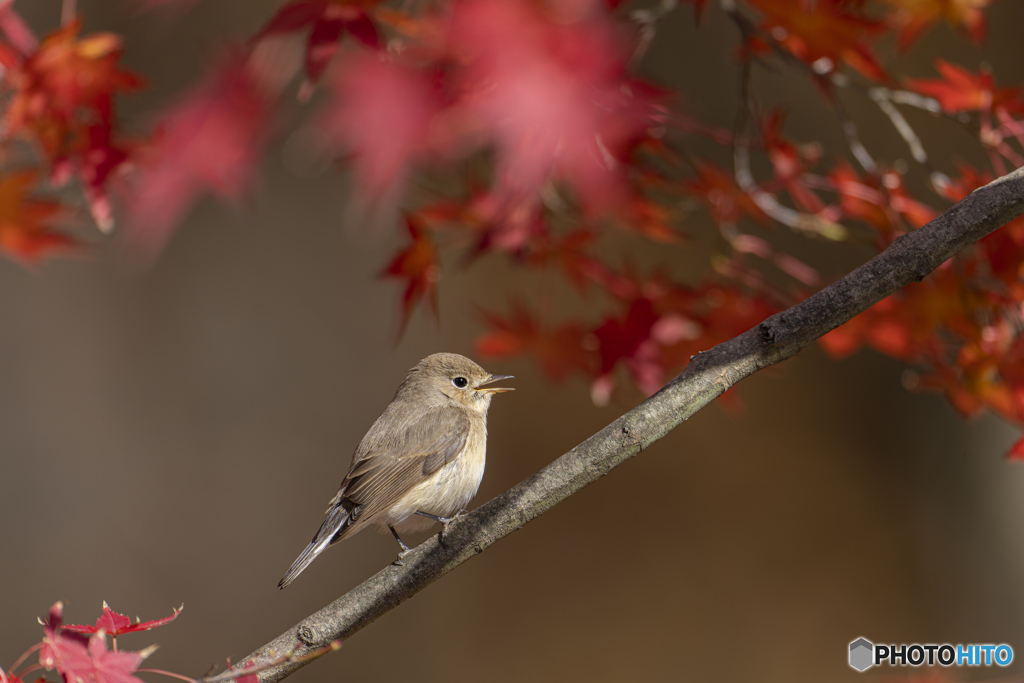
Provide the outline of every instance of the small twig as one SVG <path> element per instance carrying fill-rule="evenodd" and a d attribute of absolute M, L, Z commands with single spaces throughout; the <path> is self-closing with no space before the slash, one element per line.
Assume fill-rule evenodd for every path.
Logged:
<path fill-rule="evenodd" d="M 659 0 L 657 4 L 652 7 L 633 10 L 630 14 L 630 18 L 638 27 L 639 40 L 631 59 L 634 64 L 641 60 L 655 37 L 658 23 L 678 7 L 678 0 Z"/>
<path fill-rule="evenodd" d="M 902 114 L 895 106 L 890 98 L 890 90 L 881 86 L 868 90 L 868 96 L 890 120 L 894 127 L 907 144 L 914 159 L 918 163 L 930 168 L 928 156 L 918 136 Z"/>
<path fill-rule="evenodd" d="M 751 169 L 749 149 L 748 145 L 738 142 L 745 139 L 753 111 L 753 103 L 750 85 L 751 77 L 751 60 L 744 60 L 740 77 L 740 102 L 734 138 L 737 142 L 734 146 L 734 172 L 737 184 L 743 191 L 747 193 L 764 213 L 780 223 L 800 232 L 821 236 L 831 240 L 840 241 L 847 238 L 848 233 L 843 226 L 815 215 L 803 213 L 782 205 L 773 195 L 765 191 L 755 183 Z M 745 30 L 741 24 L 741 31 Z"/>
<path fill-rule="evenodd" d="M 76 19 L 76 0 L 62 0 L 61 22 L 62 26 L 66 26 Z"/>
<path fill-rule="evenodd" d="M 163 675 L 185 681 L 189 683 L 195 683 L 196 679 L 172 672 L 160 669 L 146 668 L 140 668 L 135 671 L 141 672 L 152 673 Z"/>
<path fill-rule="evenodd" d="M 20 655 L 17 660 L 13 663 L 9 669 L 12 675 L 17 675 L 17 668 L 33 653 L 39 650 L 43 646 L 42 642 L 35 644 Z"/>
<path fill-rule="evenodd" d="M 848 115 L 845 108 L 837 94 L 833 92 L 831 96 L 833 103 L 833 108 L 840 122 L 852 154 L 864 170 L 870 175 L 876 175 L 878 171 L 878 166 L 860 139 L 856 124 Z"/>
<path fill-rule="evenodd" d="M 727 129 L 708 125 L 692 117 L 675 114 L 670 117 L 669 122 L 673 125 L 681 130 L 694 133 L 721 145 L 734 145 L 734 137 L 733 132 Z"/>

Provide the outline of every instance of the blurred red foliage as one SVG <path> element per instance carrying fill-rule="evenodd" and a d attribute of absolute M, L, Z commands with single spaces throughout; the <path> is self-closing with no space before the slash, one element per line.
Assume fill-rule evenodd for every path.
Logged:
<path fill-rule="evenodd" d="M 5 93 L 4 165 L 0 170 L 0 250 L 24 262 L 81 245 L 52 226 L 64 210 L 55 198 L 34 197 L 76 178 L 97 225 L 107 230 L 122 215 L 130 241 L 156 254 L 193 205 L 205 194 L 236 201 L 252 186 L 277 124 L 276 111 L 294 82 L 301 101 L 321 87 L 328 91 L 314 114 L 322 147 L 352 162 L 361 198 L 401 200 L 414 178 L 437 177 L 446 192 L 403 205 L 409 239 L 381 272 L 405 285 L 400 302 L 402 329 L 422 300 L 437 317 L 442 255 L 460 253 L 464 265 L 500 253 L 520 267 L 561 274 L 581 297 L 600 291 L 604 303 L 592 320 L 547 321 L 546 306 L 515 296 L 507 314 L 486 310 L 478 350 L 486 356 L 531 355 L 554 381 L 576 373 L 588 379 L 595 401 L 608 401 L 624 375 L 643 393 L 654 392 L 694 354 L 743 331 L 824 283 L 818 270 L 774 245 L 774 237 L 743 232 L 782 226 L 811 237 L 870 244 L 879 249 L 933 219 L 938 210 L 1024 160 L 1024 99 L 1020 85 L 997 87 L 995 75 L 937 59 L 938 80 L 895 75 L 879 58 L 878 42 L 892 36 L 903 51 L 941 21 L 961 29 L 974 41 L 983 40 L 988 0 L 740 0 L 722 6 L 737 28 L 744 127 L 729 131 L 684 113 L 675 94 L 638 79 L 634 70 L 667 11 L 708 11 L 705 0 L 695 0 L 684 8 L 609 0 L 436 0 L 405 13 L 368 0 L 287 0 L 250 41 L 211 66 L 203 81 L 166 110 L 151 136 L 129 140 L 115 115 L 117 98 L 141 88 L 143 79 L 121 68 L 122 41 L 110 32 L 82 36 L 75 18 L 38 41 L 7 0 L 0 1 L 0 55 Z M 1024 425 L 1024 222 L 1015 221 L 947 263 L 935 274 L 887 299 L 821 340 L 826 351 L 840 357 L 866 345 L 915 366 L 920 387 L 943 391 L 965 415 L 987 408 Z M 791 68 L 809 78 L 848 136 L 848 154 L 794 138 L 781 109 L 762 113 L 748 92 L 754 67 Z M 718 231 L 721 256 L 683 282 L 662 272 L 639 275 L 607 255 L 605 237 L 613 230 L 628 238 L 682 246 L 689 203 L 706 206 Z M 939 171 L 899 107 L 920 108 L 973 132 L 990 159 L 991 171 L 961 166 L 954 178 Z M 907 144 L 917 166 L 873 159 L 835 95 L 840 88 L 867 95 Z M 696 152 L 684 133 L 734 153 L 730 171 Z M 266 56 L 276 41 L 293 41 L 303 56 L 294 67 Z M 925 176 L 935 193 L 930 199 L 912 194 L 910 174 Z M 15 162 L 17 145 L 31 147 L 37 162 Z"/>

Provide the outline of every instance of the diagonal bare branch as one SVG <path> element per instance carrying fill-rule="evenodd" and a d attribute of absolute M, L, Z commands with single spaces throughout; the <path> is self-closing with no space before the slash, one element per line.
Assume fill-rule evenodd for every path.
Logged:
<path fill-rule="evenodd" d="M 953 255 L 1008 222 L 1024 214 L 1024 167 L 978 190 L 917 231 L 899 237 L 889 248 L 851 273 L 802 302 L 771 317 L 746 332 L 694 357 L 684 372 L 650 398 L 544 468 L 450 526 L 446 548 L 435 537 L 423 543 L 404 558 L 405 567 L 391 565 L 251 654 L 240 666 L 261 665 L 290 652 L 292 657 L 257 674 L 261 683 L 276 683 L 313 659 L 303 657 L 337 639 L 344 640 L 447 573 L 642 451 L 743 378 L 792 356 L 824 334 L 908 284 L 919 281 Z M 222 683 L 228 676 L 204 678 L 205 683 Z"/>

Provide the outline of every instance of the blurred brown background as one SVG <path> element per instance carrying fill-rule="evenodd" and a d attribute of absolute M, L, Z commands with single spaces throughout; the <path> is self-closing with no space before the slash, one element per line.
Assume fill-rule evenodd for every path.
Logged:
<path fill-rule="evenodd" d="M 391 397 L 406 369 L 434 350 L 472 353 L 475 304 L 504 307 L 509 292 L 530 287 L 497 258 L 488 267 L 445 271 L 440 330 L 418 315 L 401 344 L 394 344 L 398 287 L 374 278 L 401 240 L 396 230 L 345 227 L 345 178 L 293 167 L 279 143 L 251 203 L 237 213 L 207 202 L 192 214 L 155 266 L 141 273 L 124 266 L 113 243 L 100 245 L 96 259 L 49 262 L 35 272 L 0 261 L 0 587 L 0 664 L 7 665 L 41 636 L 35 618 L 63 598 L 70 622 L 92 622 L 105 599 L 114 609 L 151 620 L 184 602 L 187 610 L 171 627 L 123 639 L 125 648 L 162 645 L 147 665 L 197 676 L 226 657 L 240 658 L 392 561 L 396 548 L 391 537 L 363 533 L 326 553 L 285 592 L 275 583 L 313 534 L 361 436 Z M 1019 431 L 989 417 L 967 425 L 939 396 L 908 394 L 901 386 L 902 365 L 868 352 L 836 364 L 814 349 L 739 386 L 744 414 L 730 415 L 713 405 L 637 458 L 437 583 L 291 679 L 302 681 L 743 680 L 775 681 L 880 679 L 896 670 L 855 674 L 846 664 L 846 643 L 861 635 L 877 642 L 1009 643 L 1024 657 L 1024 470 L 1001 459 Z M 111 30 L 126 35 L 126 64 L 148 76 L 151 89 L 125 103 L 125 117 L 139 122 L 196 77 L 225 36 L 247 37 L 279 4 L 261 0 L 205 0 L 183 15 L 138 12 L 125 1 L 80 3 L 87 30 Z M 476 504 L 480 504 L 544 465 L 616 417 L 639 398 L 625 394 L 617 405 L 595 409 L 580 380 L 553 388 L 526 362 L 486 362 L 489 370 L 516 375 L 517 393 L 497 398 L 492 413 L 488 469 Z M 729 127 L 735 107 L 734 30 L 715 6 L 697 30 L 688 5 L 666 20 L 643 67 L 648 75 L 685 92 L 685 106 L 696 115 Z M 937 55 L 974 67 L 987 59 L 1001 83 L 1024 82 L 1024 3 L 1006 0 L 992 6 L 989 43 L 983 51 L 943 26 L 893 67 L 915 77 L 933 77 L 930 60 Z M 791 106 L 789 129 L 797 140 L 821 139 L 832 152 L 843 149 L 835 121 L 798 77 L 758 72 L 758 96 Z M 665 262 L 682 275 L 716 246 L 706 217 L 698 211 L 684 228 L 699 239 L 671 252 L 630 244 L 640 263 Z M 941 169 L 952 172 L 955 155 L 981 164 L 980 150 L 949 124 L 911 116 Z M 886 120 L 861 100 L 846 98 L 875 156 L 892 160 L 909 156 Z M 791 239 L 784 243 L 832 277 L 870 253 Z M 59 22 L 58 0 L 22 0 L 16 5 L 40 31 Z M 984 680 L 1021 672 L 1019 663 L 1010 670 L 949 670 L 951 680 Z"/>

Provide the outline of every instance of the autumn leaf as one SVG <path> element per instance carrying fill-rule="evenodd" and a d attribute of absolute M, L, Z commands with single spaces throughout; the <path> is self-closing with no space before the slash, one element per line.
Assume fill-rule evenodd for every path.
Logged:
<path fill-rule="evenodd" d="M 507 318 L 488 311 L 482 311 L 483 320 L 490 330 L 477 338 L 475 345 L 478 352 L 485 357 L 498 358 L 522 355 L 534 357 L 551 380 L 557 382 L 562 381 L 566 375 L 574 371 L 589 375 L 594 364 L 593 350 L 588 347 L 584 330 L 578 324 L 572 323 L 563 324 L 553 329 L 546 329 L 534 315 L 521 303 L 515 303 Z"/>
<path fill-rule="evenodd" d="M 377 55 L 353 52 L 340 62 L 336 77 L 330 84 L 334 97 L 323 114 L 321 127 L 326 142 L 334 148 L 351 153 L 362 185 L 368 193 L 379 196 L 399 181 L 407 167 L 438 146 L 432 135 L 432 125 L 441 108 L 441 103 L 432 78 L 429 72 L 389 60 Z"/>
<path fill-rule="evenodd" d="M 915 229 L 922 227 L 938 216 L 939 212 L 923 203 L 916 200 L 909 196 L 904 185 L 902 175 L 892 169 L 882 174 L 881 181 L 887 191 L 891 207 L 898 213 Z"/>
<path fill-rule="evenodd" d="M 21 62 L 10 66 L 6 79 L 13 92 L 8 111 L 9 131 L 36 142 L 51 164 L 51 183 L 59 187 L 76 174 L 82 182 L 90 209 L 98 225 L 104 230 L 112 227 L 113 219 L 106 184 L 110 176 L 125 165 L 129 153 L 124 143 L 113 139 L 114 118 L 114 100 L 117 94 L 136 90 L 142 86 L 142 79 L 118 66 L 123 51 L 120 38 L 110 33 L 97 33 L 79 39 L 80 21 L 73 21 L 46 37 L 34 52 Z M 4 16 L 5 8 L 0 8 L 0 17 Z"/>
<path fill-rule="evenodd" d="M 74 251 L 80 247 L 79 242 L 71 237 L 52 230 L 47 223 L 63 210 L 59 203 L 29 198 L 31 192 L 38 182 L 37 173 L 26 170 L 7 174 L 0 174 L 0 248 L 10 256 L 28 265 L 53 253 Z"/>
<path fill-rule="evenodd" d="M 256 41 L 267 36 L 279 35 L 309 29 L 305 54 L 305 72 L 307 80 L 311 83 L 317 82 L 328 64 L 337 51 L 342 37 L 347 33 L 362 43 L 376 50 L 380 48 L 380 39 L 375 26 L 366 13 L 366 9 L 376 4 L 381 0 L 294 0 L 282 6 L 256 37 Z"/>
<path fill-rule="evenodd" d="M 577 21 L 552 21 L 539 5 L 523 0 L 492 1 L 472 0 L 455 4 L 451 16 L 446 18 L 449 51 L 462 67 L 452 73 L 453 87 L 463 94 L 451 116 L 462 123 L 463 137 L 492 143 L 496 150 L 497 191 L 511 208 L 534 196 L 550 180 L 566 182 L 586 206 L 606 207 L 624 199 L 623 163 L 657 115 L 649 96 L 651 92 L 626 76 L 629 47 L 606 12 L 596 10 Z"/>
<path fill-rule="evenodd" d="M 100 683 L 145 683 L 133 674 L 141 663 L 156 647 L 152 647 L 140 652 L 122 651 L 108 651 L 105 635 L 101 632 L 91 636 L 86 649 L 71 643 L 63 652 L 61 665 L 54 668 L 68 681 L 82 681 Z"/>
<path fill-rule="evenodd" d="M 105 632 L 101 631 L 87 637 L 82 634 L 72 632 L 62 625 L 63 603 L 57 602 L 51 609 L 47 621 L 43 622 L 44 635 L 39 654 L 39 665 L 48 670 L 55 670 L 67 681 L 76 681 L 92 683 L 143 683 L 140 679 L 132 675 L 144 659 L 154 651 L 155 646 L 139 652 L 121 651 L 107 651 Z"/>
<path fill-rule="evenodd" d="M 398 279 L 407 283 L 402 296 L 400 335 L 404 330 L 415 306 L 425 297 L 436 321 L 439 317 L 437 294 L 437 284 L 440 277 L 440 260 L 437 248 L 429 232 L 421 226 L 411 216 L 407 216 L 405 222 L 412 244 L 399 252 L 382 272 L 382 277 Z"/>
<path fill-rule="evenodd" d="M 97 620 L 95 626 L 81 625 L 63 625 L 64 630 L 80 633 L 92 634 L 102 631 L 111 636 L 116 637 L 124 634 L 148 630 L 162 626 L 176 619 L 184 607 L 174 609 L 172 615 L 160 619 L 142 622 L 138 619 L 133 623 L 127 616 L 114 612 L 104 601 L 103 606 L 103 613 Z"/>
<path fill-rule="evenodd" d="M 871 43 L 878 38 L 885 28 L 881 22 L 868 18 L 856 10 L 856 4 L 841 0 L 817 0 L 811 3 L 804 0 L 745 0 L 763 13 L 761 27 L 765 32 L 799 59 L 814 67 L 820 73 L 832 73 L 842 62 L 847 64 L 868 78 L 878 81 L 888 81 L 888 76 L 871 49 Z"/>
<path fill-rule="evenodd" d="M 44 668 L 50 670 L 54 669 L 63 674 L 66 659 L 74 652 L 74 659 L 88 658 L 88 648 L 89 638 L 83 635 L 71 632 L 65 633 L 62 628 L 63 618 L 63 602 L 57 602 L 51 607 L 46 621 L 41 621 L 43 626 L 44 634 L 39 652 L 39 664 Z"/>
<path fill-rule="evenodd" d="M 625 232 L 640 235 L 655 242 L 666 244 L 676 244 L 683 240 L 683 236 L 674 224 L 676 220 L 671 210 L 662 203 L 652 199 L 637 191 L 630 194 L 629 198 L 617 207 L 615 211 L 610 213 L 611 223 Z"/>
<path fill-rule="evenodd" d="M 887 209 L 888 202 L 884 193 L 871 179 L 862 179 L 847 162 L 841 161 L 828 175 L 835 189 L 844 217 L 864 221 L 886 235 L 890 235 L 893 230 L 893 221 Z"/>
<path fill-rule="evenodd" d="M 34 53 L 38 48 L 38 41 L 35 35 L 20 16 L 13 8 L 14 0 L 0 0 L 0 29 L 12 49 L 8 56 L 0 61 L 8 69 L 16 65 L 20 57 L 26 57 Z"/>
<path fill-rule="evenodd" d="M 641 297 L 630 302 L 623 318 L 609 317 L 594 330 L 598 345 L 599 366 L 596 384 L 592 386 L 592 396 L 597 403 L 607 402 L 613 382 L 609 385 L 609 379 L 613 377 L 612 372 L 620 362 L 626 366 L 638 388 L 647 395 L 654 393 L 663 385 L 664 370 L 661 364 L 657 344 L 651 338 L 651 331 L 659 317 L 655 311 L 653 302 L 649 298 Z"/>
<path fill-rule="evenodd" d="M 991 182 L 993 178 L 990 173 L 980 172 L 969 165 L 962 162 L 958 164 L 959 178 L 942 177 L 941 181 L 938 186 L 938 190 L 945 198 L 954 203 L 958 202 L 978 188 Z"/>
<path fill-rule="evenodd" d="M 128 202 L 129 237 L 134 246 L 151 254 L 158 251 L 187 211 L 201 196 L 210 193 L 228 200 L 237 200 L 254 179 L 267 135 L 271 108 L 267 95 L 253 80 L 242 57 L 235 55 L 218 64 L 205 80 L 162 116 L 154 142 L 146 149 L 139 152 L 140 177 Z"/>
<path fill-rule="evenodd" d="M 782 136 L 782 129 L 785 119 L 785 111 L 776 108 L 767 114 L 761 124 L 761 134 L 763 143 L 777 180 L 783 185 L 798 207 L 811 213 L 817 213 L 825 209 L 825 204 L 803 181 L 803 174 L 812 169 L 820 157 L 820 149 L 815 145 L 798 146 Z"/>
<path fill-rule="evenodd" d="M 713 220 L 718 226 L 735 225 L 744 215 L 764 224 L 768 219 L 757 206 L 753 199 L 737 185 L 734 176 L 705 161 L 696 159 L 691 162 L 698 176 L 682 181 L 681 186 L 685 192 L 698 198 L 708 206 Z"/>
<path fill-rule="evenodd" d="M 892 13 L 887 19 L 888 23 L 899 31 L 898 48 L 904 52 L 922 35 L 940 21 L 944 20 L 951 25 L 962 27 L 973 40 L 979 43 L 983 41 L 986 25 L 984 11 L 994 0 L 881 0 L 892 8 Z"/>
<path fill-rule="evenodd" d="M 597 239 L 597 232 L 587 228 L 579 228 L 563 235 L 547 235 L 545 239 L 535 241 L 529 253 L 529 262 L 536 266 L 552 266 L 570 280 L 579 292 L 586 292 L 589 284 L 600 279 L 600 271 L 604 270 L 604 266 L 589 251 Z"/>
<path fill-rule="evenodd" d="M 107 188 L 108 181 L 117 173 L 124 170 L 128 164 L 130 153 L 135 151 L 137 145 L 129 145 L 122 142 L 116 142 L 111 139 L 111 129 L 106 126 L 98 125 L 89 127 L 84 131 L 81 143 L 76 145 L 76 153 L 70 158 L 55 165 L 50 181 L 58 186 L 63 184 L 64 179 L 73 173 L 77 175 L 82 184 L 88 205 L 93 218 L 102 230 L 109 231 L 113 226 L 113 210 Z"/>
<path fill-rule="evenodd" d="M 960 66 L 939 59 L 934 66 L 943 78 L 928 80 L 906 79 L 907 87 L 923 95 L 935 98 L 946 112 L 953 112 L 1002 109 L 1011 113 L 1024 113 L 1024 101 L 1021 96 L 1024 91 L 1020 86 L 996 88 L 993 76 L 984 69 L 975 74 Z"/>
<path fill-rule="evenodd" d="M 119 92 L 128 92 L 141 88 L 142 80 L 137 76 L 119 68 L 118 63 L 123 52 L 120 37 L 110 33 L 98 33 L 78 39 L 81 22 L 76 20 L 44 38 L 37 52 L 27 58 L 23 66 L 9 75 L 14 93 L 7 112 L 11 133 L 27 134 L 38 141 L 44 152 L 53 161 L 70 154 L 85 112 L 99 124 L 108 127 L 112 124 L 113 97 Z"/>
<path fill-rule="evenodd" d="M 1020 460 L 1024 459 L 1024 437 L 1015 442 L 1007 452 L 1007 458 L 1011 460 Z"/>
<path fill-rule="evenodd" d="M 843 213 L 846 217 L 864 221 L 878 230 L 878 247 L 887 246 L 897 235 L 907 231 L 903 220 L 914 229 L 920 228 L 939 215 L 936 210 L 910 197 L 906 191 L 901 174 L 891 170 L 881 173 L 880 178 L 860 178 L 848 163 L 842 162 L 830 172 L 829 177 L 839 198 Z"/>

